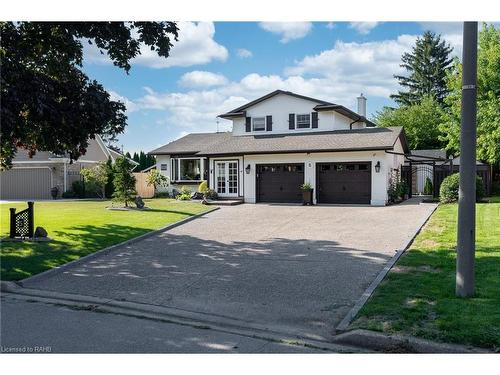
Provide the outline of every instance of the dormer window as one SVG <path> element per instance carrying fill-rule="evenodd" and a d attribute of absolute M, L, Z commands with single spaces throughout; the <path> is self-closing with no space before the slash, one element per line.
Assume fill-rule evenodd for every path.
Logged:
<path fill-rule="evenodd" d="M 252 118 L 252 127 L 253 131 L 265 131 L 266 129 L 266 118 L 264 117 L 256 117 Z"/>
<path fill-rule="evenodd" d="M 311 128 L 310 114 L 297 114 L 297 120 L 296 118 L 297 128 L 299 129 Z"/>

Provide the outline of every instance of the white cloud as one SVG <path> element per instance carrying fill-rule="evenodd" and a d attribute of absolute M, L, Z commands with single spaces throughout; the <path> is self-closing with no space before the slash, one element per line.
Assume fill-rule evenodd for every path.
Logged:
<path fill-rule="evenodd" d="M 260 22 L 259 24 L 262 29 L 281 36 L 280 42 L 285 43 L 295 39 L 299 39 L 304 37 L 311 31 L 313 26 L 311 22 Z"/>
<path fill-rule="evenodd" d="M 186 87 L 197 88 L 202 88 L 225 85 L 228 82 L 226 77 L 222 75 L 206 71 L 192 71 L 185 74 L 181 76 L 180 80 L 178 81 L 179 85 Z"/>
<path fill-rule="evenodd" d="M 285 74 L 291 76 L 312 76 L 326 78 L 331 86 L 330 91 L 339 95 L 338 88 L 352 92 L 349 87 L 355 88 L 355 91 L 374 95 L 387 97 L 397 89 L 397 83 L 392 75 L 402 73 L 402 69 L 399 65 L 401 61 L 401 57 L 404 52 L 410 51 L 417 37 L 410 35 L 400 35 L 398 39 L 360 43 L 355 42 L 347 43 L 338 41 L 333 48 L 314 55 L 305 57 L 294 65 L 285 69 Z"/>
<path fill-rule="evenodd" d="M 249 58 L 253 56 L 253 54 L 250 50 L 243 48 L 241 48 L 237 50 L 237 56 L 240 58 Z"/>
<path fill-rule="evenodd" d="M 335 28 L 336 28 L 336 24 L 333 22 L 329 22 L 324 26 L 328 29 L 331 30 Z"/>
<path fill-rule="evenodd" d="M 178 22 L 179 34 L 178 41 L 172 41 L 173 46 L 169 58 L 160 57 L 155 51 L 151 51 L 150 47 L 143 45 L 140 47 L 141 54 L 131 61 L 131 65 L 139 65 L 154 68 L 166 68 L 176 66 L 188 67 L 187 66 L 206 64 L 214 60 L 225 61 L 228 56 L 228 52 L 226 48 L 214 41 L 215 29 L 213 22 Z M 111 63 L 106 54 L 102 55 L 95 46 L 91 46 L 85 45 L 85 55 L 86 61 L 97 63 Z"/>
<path fill-rule="evenodd" d="M 113 101 L 119 101 L 126 105 L 126 112 L 130 113 L 138 110 L 139 109 L 137 105 L 134 102 L 112 90 L 107 90 L 110 95 L 110 99 Z"/>
<path fill-rule="evenodd" d="M 349 27 L 356 30 L 359 34 L 366 35 L 370 33 L 372 29 L 376 27 L 378 24 L 378 22 L 350 22 L 350 23 Z"/>

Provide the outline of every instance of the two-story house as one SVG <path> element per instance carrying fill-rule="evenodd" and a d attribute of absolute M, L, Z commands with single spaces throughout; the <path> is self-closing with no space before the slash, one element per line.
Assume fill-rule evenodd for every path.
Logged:
<path fill-rule="evenodd" d="M 232 132 L 190 134 L 150 152 L 157 157 L 157 169 L 171 179 L 170 189 L 188 185 L 194 190 L 202 180 L 207 180 L 210 188 L 215 189 L 220 197 L 240 198 L 249 203 L 266 202 L 292 203 L 301 201 L 301 185 L 307 181 L 314 187 L 314 203 L 337 203 L 385 205 L 388 199 L 387 189 L 394 172 L 404 161 L 404 154 L 408 153 L 408 146 L 402 127 L 380 128 L 366 118 L 366 99 L 362 94 L 358 99 L 358 113 L 343 106 L 281 90 L 280 89 L 219 116 L 233 121 Z"/>

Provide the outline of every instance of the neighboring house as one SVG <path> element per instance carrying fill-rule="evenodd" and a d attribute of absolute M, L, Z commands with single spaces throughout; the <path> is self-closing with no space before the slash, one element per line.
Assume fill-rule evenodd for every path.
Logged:
<path fill-rule="evenodd" d="M 404 154 L 409 151 L 402 127 L 380 128 L 366 118 L 366 98 L 361 95 L 358 99 L 358 113 L 339 105 L 285 91 L 278 90 L 220 116 L 233 121 L 232 132 L 189 134 L 149 153 L 157 156 L 157 169 L 170 178 L 172 183 L 169 189 L 187 186 L 194 190 L 202 180 L 207 180 L 210 188 L 214 188 L 221 197 L 244 199 L 245 202 L 301 202 L 301 185 L 306 182 L 314 186 L 314 203 L 344 203 L 385 205 L 388 199 L 387 192 L 391 177 L 404 161 Z"/>
<path fill-rule="evenodd" d="M 122 156 L 122 154 L 106 146 L 100 137 L 96 137 L 96 139 L 90 141 L 85 155 L 82 155 L 78 160 L 71 163 L 69 158 L 55 155 L 49 152 L 43 151 L 38 152 L 30 158 L 27 151 L 23 149 L 19 149 L 12 163 L 12 168 L 6 171 L 0 172 L 0 200 L 19 199 L 51 199 L 51 188 L 58 187 L 58 196 L 60 197 L 63 192 L 70 190 L 73 182 L 80 179 L 80 169 L 94 167 L 98 162 L 110 159 L 114 162 L 117 158 Z M 136 161 L 130 161 L 135 165 L 137 165 Z"/>

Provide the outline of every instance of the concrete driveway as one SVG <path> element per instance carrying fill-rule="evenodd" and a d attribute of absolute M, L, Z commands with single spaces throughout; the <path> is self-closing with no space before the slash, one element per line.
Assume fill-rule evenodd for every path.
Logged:
<path fill-rule="evenodd" d="M 116 250 L 87 262 L 30 283 L 27 287 L 166 306 L 208 317 L 217 317 L 242 326 L 256 324 L 266 329 L 322 340 L 330 340 L 337 325 L 396 251 L 405 245 L 436 205 L 411 200 L 406 203 L 387 207 L 349 206 L 321 206 L 307 207 L 291 205 L 244 205 L 222 208 L 178 227 Z"/>

